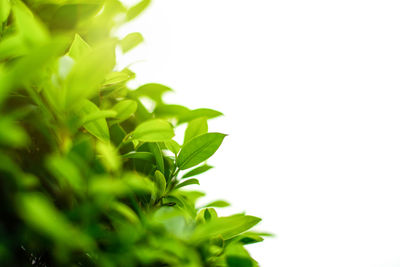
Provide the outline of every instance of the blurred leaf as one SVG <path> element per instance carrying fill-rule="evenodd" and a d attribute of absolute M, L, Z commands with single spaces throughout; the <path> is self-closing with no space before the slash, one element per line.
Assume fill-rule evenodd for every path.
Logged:
<path fill-rule="evenodd" d="M 126 19 L 127 21 L 131 20 L 135 18 L 144 11 L 151 2 L 150 0 L 143 0 L 137 4 L 129 9 L 126 15 Z"/>
<path fill-rule="evenodd" d="M 214 201 L 204 206 L 205 207 L 214 207 L 221 208 L 230 206 L 231 205 L 227 202 L 222 200 L 216 200 L 218 201 Z"/>
<path fill-rule="evenodd" d="M 121 83 L 124 83 L 131 79 L 135 77 L 135 75 L 134 73 L 129 71 L 126 69 L 122 70 L 124 71 L 115 72 L 117 71 L 111 72 L 105 77 L 105 80 L 103 84 L 104 86 L 108 86 Z"/>
<path fill-rule="evenodd" d="M 214 167 L 206 164 L 203 165 L 198 167 L 186 173 L 181 177 L 183 178 L 187 178 L 199 175 L 207 171 L 212 168 Z"/>
<path fill-rule="evenodd" d="M 191 185 L 195 184 L 200 185 L 199 181 L 198 180 L 193 178 L 194 179 L 190 179 L 186 180 L 183 182 L 175 186 L 175 190 L 176 189 L 189 185 Z"/>
<path fill-rule="evenodd" d="M 16 1 L 12 8 L 15 19 L 16 25 L 21 35 L 26 43 L 30 46 L 34 46 L 42 44 L 49 40 L 49 35 L 46 28 L 44 26 L 21 1 Z"/>
<path fill-rule="evenodd" d="M 110 42 L 105 42 L 95 47 L 89 52 L 82 55 L 76 62 L 65 81 L 65 86 L 66 94 L 64 108 L 70 108 L 75 106 L 87 98 L 94 96 L 99 89 L 105 77 L 113 68 L 115 64 L 115 41 L 108 41 Z"/>
<path fill-rule="evenodd" d="M 211 119 L 222 115 L 224 114 L 220 112 L 215 110 L 202 108 L 203 109 L 198 109 L 192 110 L 179 116 L 179 123 L 183 123 L 188 122 L 197 118 L 204 117 L 208 118 L 206 119 Z"/>
<path fill-rule="evenodd" d="M 83 188 L 83 181 L 80 174 L 79 169 L 70 161 L 66 158 L 63 158 L 59 156 L 52 156 L 46 159 L 46 163 L 47 167 L 52 174 L 57 178 L 62 186 L 66 184 L 70 185 L 77 193 L 81 192 Z"/>
<path fill-rule="evenodd" d="M 132 49 L 142 42 L 143 42 L 143 37 L 140 33 L 136 32 L 132 33 L 131 33 L 126 36 L 120 41 L 120 45 L 124 53 Z"/>
<path fill-rule="evenodd" d="M 172 140 L 165 141 L 164 143 L 167 149 L 172 152 L 176 155 L 178 154 L 181 148 L 179 144 L 175 141 L 171 139 Z"/>
<path fill-rule="evenodd" d="M 154 111 L 154 112 L 156 115 L 156 116 L 164 118 L 177 118 L 191 111 L 189 109 L 183 106 L 179 105 L 165 104 L 160 104 L 162 105 L 157 105 Z"/>
<path fill-rule="evenodd" d="M 200 135 L 208 132 L 208 128 L 207 119 L 206 117 L 200 117 L 189 122 L 185 132 L 184 140 L 184 144 L 191 140 L 193 138 Z"/>
<path fill-rule="evenodd" d="M 84 249 L 89 250 L 94 246 L 93 242 L 89 237 L 75 229 L 59 211 L 52 204 L 49 200 L 39 193 L 24 193 L 26 194 L 19 195 L 17 199 L 18 204 L 17 206 L 19 214 L 24 221 L 30 226 L 44 235 L 59 243 L 59 245 L 64 245 L 73 248 Z"/>
<path fill-rule="evenodd" d="M 100 118 L 94 120 L 87 117 L 91 114 L 95 114 L 97 116 L 101 114 L 99 109 L 95 104 L 88 100 L 84 100 L 81 109 L 79 110 L 79 114 L 83 117 L 85 121 L 89 121 L 85 123 L 84 122 L 83 126 L 88 132 L 95 136 L 99 139 L 104 142 L 108 142 L 110 138 L 108 125 L 104 117 L 98 117 Z"/>
<path fill-rule="evenodd" d="M 166 121 L 159 119 L 154 119 L 142 123 L 132 132 L 126 136 L 125 140 L 132 140 L 132 139 L 141 141 L 146 142 L 161 142 L 170 140 L 174 135 L 173 129 L 171 125 Z"/>
<path fill-rule="evenodd" d="M 219 133 L 207 133 L 196 137 L 189 141 L 188 143 L 184 144 L 179 154 L 177 159 L 177 163 L 178 167 L 182 170 L 195 166 L 200 163 L 206 160 L 214 154 L 217 150 L 221 144 L 226 135 Z"/>
<path fill-rule="evenodd" d="M 10 0 L 0 0 L 0 24 L 6 21 L 9 15 L 11 7 Z"/>
<path fill-rule="evenodd" d="M 126 204 L 119 202 L 116 201 L 112 203 L 111 208 L 120 214 L 130 222 L 134 224 L 138 223 L 139 221 L 139 219 L 135 212 L 128 206 Z"/>
<path fill-rule="evenodd" d="M 137 108 L 137 102 L 132 100 L 123 100 L 119 102 L 112 108 L 117 112 L 116 118 L 119 121 L 123 121 L 127 119 L 133 114 L 134 114 Z"/>
<path fill-rule="evenodd" d="M 144 85 L 143 85 L 138 88 L 130 93 L 132 97 L 136 97 L 145 96 L 159 103 L 162 103 L 162 97 L 164 93 L 168 92 L 172 92 L 172 89 L 168 87 L 161 84 L 155 83 L 149 83 Z"/>
<path fill-rule="evenodd" d="M 120 157 L 124 158 L 141 159 L 147 160 L 151 160 L 151 162 L 154 158 L 154 155 L 152 153 L 148 152 L 138 152 L 134 151 L 125 154 Z"/>
<path fill-rule="evenodd" d="M 68 55 L 72 58 L 76 60 L 78 60 L 83 57 L 83 56 L 91 51 L 91 48 L 88 43 L 84 41 L 79 34 L 75 34 L 74 39 L 71 45 L 67 54 Z"/>
<path fill-rule="evenodd" d="M 11 117 L 1 116 L 0 119 L 0 144 L 13 147 L 21 147 L 27 144 L 29 140 L 29 138 L 22 127 L 21 127 L 10 118 Z"/>
<path fill-rule="evenodd" d="M 166 188 L 166 180 L 163 174 L 158 170 L 156 170 L 154 177 L 155 177 L 155 181 L 156 191 L 155 198 L 158 199 L 163 196 Z"/>
<path fill-rule="evenodd" d="M 121 163 L 119 156 L 119 155 L 114 147 L 109 143 L 105 143 L 99 142 L 96 147 L 100 158 L 106 168 L 111 171 L 116 171 L 120 169 Z"/>

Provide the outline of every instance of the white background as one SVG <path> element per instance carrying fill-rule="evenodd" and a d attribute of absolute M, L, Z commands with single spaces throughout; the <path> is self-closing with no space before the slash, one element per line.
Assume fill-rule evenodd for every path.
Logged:
<path fill-rule="evenodd" d="M 276 237 L 248 247 L 261 266 L 282 267 L 304 266 L 309 267 L 385 267 L 400 266 L 400 17 L 400 1 L 338 0 L 333 1 L 315 0 L 154 0 L 150 8 L 133 23 L 124 28 L 121 33 L 141 31 L 147 41 L 126 57 L 119 59 L 122 65 L 133 61 L 132 69 L 137 73 L 137 83 L 160 82 L 173 88 L 176 93 L 167 97 L 168 102 L 186 105 L 192 108 L 208 107 L 223 111 L 226 116 L 210 122 L 210 130 L 229 134 L 219 151 L 209 162 L 215 168 L 199 178 L 201 183 L 200 190 L 207 192 L 207 200 L 224 199 L 231 201 L 232 207 L 220 213 L 244 212 L 264 218 L 258 229 L 275 233 Z"/>

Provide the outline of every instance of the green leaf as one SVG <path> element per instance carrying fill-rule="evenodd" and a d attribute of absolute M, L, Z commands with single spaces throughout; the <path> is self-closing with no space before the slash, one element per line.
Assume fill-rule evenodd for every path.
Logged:
<path fill-rule="evenodd" d="M 137 32 L 133 32 L 135 33 L 131 33 L 126 36 L 120 41 L 120 45 L 124 53 L 132 49 L 138 45 L 142 42 L 143 42 L 143 35 Z"/>
<path fill-rule="evenodd" d="M 175 190 L 176 189 L 186 186 L 195 184 L 200 185 L 199 181 L 198 180 L 193 178 L 194 179 L 190 179 L 186 180 L 183 182 L 175 186 Z"/>
<path fill-rule="evenodd" d="M 121 165 L 121 161 L 119 155 L 114 147 L 114 146 L 109 143 L 106 143 L 98 142 L 96 148 L 99 154 L 100 159 L 107 170 L 112 171 L 118 171 Z"/>
<path fill-rule="evenodd" d="M 83 180 L 80 174 L 79 170 L 71 161 L 66 158 L 63 158 L 59 156 L 52 156 L 47 159 L 46 162 L 47 167 L 52 174 L 57 178 L 61 186 L 65 186 L 67 184 L 71 186 L 77 193 L 81 192 L 83 188 Z"/>
<path fill-rule="evenodd" d="M 137 4 L 129 9 L 126 15 L 126 19 L 127 21 L 131 20 L 135 18 L 145 10 L 151 2 L 150 0 L 143 0 Z"/>
<path fill-rule="evenodd" d="M 123 203 L 116 201 L 111 204 L 111 208 L 115 211 L 117 212 L 131 223 L 135 224 L 139 222 L 139 219 L 135 212 L 127 205 Z"/>
<path fill-rule="evenodd" d="M 171 104 L 161 104 L 157 105 L 154 111 L 157 117 L 168 118 L 178 118 L 184 114 L 185 114 L 191 111 L 190 110 L 184 106 Z"/>
<path fill-rule="evenodd" d="M 224 114 L 220 112 L 212 109 L 201 108 L 201 109 L 192 110 L 179 116 L 179 124 L 191 121 L 191 120 L 202 117 L 206 117 L 207 119 L 211 119 L 222 115 Z"/>
<path fill-rule="evenodd" d="M 203 165 L 198 167 L 188 172 L 181 177 L 183 178 L 187 178 L 202 174 L 203 173 L 211 169 L 214 166 L 210 166 L 206 164 Z"/>
<path fill-rule="evenodd" d="M 165 141 L 164 143 L 167 149 L 172 152 L 176 155 L 178 154 L 181 148 L 181 147 L 175 140 L 171 139 L 172 140 Z"/>
<path fill-rule="evenodd" d="M 217 150 L 221 144 L 226 135 L 219 133 L 208 133 L 201 135 L 194 138 L 182 147 L 177 159 L 177 163 L 178 167 L 182 170 L 195 166 L 211 157 Z"/>
<path fill-rule="evenodd" d="M 208 128 L 207 119 L 206 117 L 200 117 L 189 122 L 185 132 L 184 140 L 184 144 L 191 140 L 193 138 L 200 135 L 208 132 Z"/>
<path fill-rule="evenodd" d="M 161 172 L 162 173 L 164 173 L 164 161 L 162 152 L 159 145 L 156 143 L 149 143 L 148 145 L 151 152 L 153 154 L 156 161 L 157 167 Z"/>
<path fill-rule="evenodd" d="M 6 21 L 10 13 L 11 6 L 10 1 L 11 0 L 0 0 L 0 24 Z"/>
<path fill-rule="evenodd" d="M 145 142 L 161 142 L 170 140 L 174 136 L 174 132 L 171 124 L 164 120 L 158 119 L 154 119 L 152 120 L 146 121 L 142 123 L 132 132 L 126 136 L 125 140 L 137 140 Z"/>
<path fill-rule="evenodd" d="M 204 206 L 205 207 L 214 207 L 221 208 L 230 206 L 231 205 L 227 202 L 222 200 L 216 200 L 218 201 L 214 201 Z"/>
<path fill-rule="evenodd" d="M 227 217 L 220 217 L 210 221 L 197 227 L 191 239 L 195 242 L 200 242 L 211 238 L 220 235 L 226 240 L 231 238 L 251 228 L 255 225 L 261 221 L 261 219 L 253 216 L 239 214 Z"/>
<path fill-rule="evenodd" d="M 79 34 L 75 34 L 74 39 L 71 45 L 67 54 L 68 55 L 72 58 L 76 60 L 79 60 L 84 55 L 90 52 L 91 51 L 91 47 L 83 40 Z"/>
<path fill-rule="evenodd" d="M 0 117 L 0 144 L 3 145 L 13 147 L 22 147 L 28 143 L 29 139 L 28 135 L 25 133 L 24 129 L 15 122 L 9 117 L 3 115 L 1 116 Z"/>
<path fill-rule="evenodd" d="M 85 99 L 94 96 L 98 91 L 106 76 L 113 68 L 115 64 L 115 42 L 105 42 L 93 48 L 90 52 L 85 54 L 77 60 L 70 72 L 65 81 L 65 90 L 64 109 L 70 109 Z"/>
<path fill-rule="evenodd" d="M 88 250 L 94 247 L 94 242 L 87 236 L 83 233 L 79 231 L 69 223 L 69 222 L 49 200 L 39 193 L 25 193 L 17 196 L 17 206 L 19 215 L 28 225 L 61 245 L 65 245 L 72 248 Z"/>
<path fill-rule="evenodd" d="M 49 39 L 49 34 L 47 30 L 43 24 L 39 21 L 25 5 L 22 1 L 19 1 L 14 4 L 12 8 L 15 19 L 16 25 L 20 33 L 27 45 L 31 46 L 35 46 L 46 43 Z"/>
<path fill-rule="evenodd" d="M 117 112 L 116 119 L 121 122 L 127 119 L 134 114 L 137 108 L 137 102 L 132 100 L 123 100 L 119 102 L 113 107 L 113 111 L 114 110 Z"/>
<path fill-rule="evenodd" d="M 137 97 L 144 96 L 149 98 L 159 103 L 162 103 L 162 97 L 164 93 L 173 91 L 172 90 L 172 89 L 164 85 L 156 83 L 150 83 L 143 85 L 138 88 L 130 93 L 131 97 Z"/>
<path fill-rule="evenodd" d="M 130 152 L 123 155 L 120 157 L 125 158 L 140 159 L 152 161 L 154 159 L 154 155 L 152 153 L 148 152 L 140 152 L 132 151 L 134 152 Z"/>
<path fill-rule="evenodd" d="M 104 142 L 108 142 L 110 137 L 109 135 L 109 131 L 107 123 L 105 119 L 101 117 L 95 120 L 89 120 L 89 122 L 83 124 L 83 127 L 90 133 L 95 136 L 99 139 Z M 79 111 L 79 113 L 82 117 L 88 116 L 90 114 L 95 114 L 97 115 L 100 110 L 95 104 L 88 100 L 84 100 L 81 108 Z M 86 118 L 85 120 L 87 120 L 87 117 Z"/>
<path fill-rule="evenodd" d="M 166 187 L 166 180 L 163 174 L 163 173 L 158 170 L 156 170 L 154 177 L 155 181 L 154 179 L 156 190 L 155 195 L 155 199 L 159 199 L 162 195 L 163 197 Z"/>
<path fill-rule="evenodd" d="M 117 71 L 111 72 L 105 77 L 105 82 L 104 80 L 103 86 L 109 86 L 117 84 L 121 84 L 135 77 L 135 74 L 127 69 L 122 70 L 124 71 L 115 72 Z"/>

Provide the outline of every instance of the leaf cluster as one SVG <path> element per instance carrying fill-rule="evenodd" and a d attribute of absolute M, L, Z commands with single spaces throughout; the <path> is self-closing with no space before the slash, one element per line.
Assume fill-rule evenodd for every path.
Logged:
<path fill-rule="evenodd" d="M 144 39 L 140 33 L 132 32 L 120 40 L 112 35 L 116 28 L 138 16 L 150 3 L 144 0 L 128 8 L 117 0 L 25 0 L 0 0 L 0 232 L 0 266 L 255 266 L 255 262 L 243 246 L 263 240 L 263 233 L 248 232 L 261 219 L 241 214 L 220 218 L 214 208 L 226 207 L 229 203 L 219 200 L 200 208 L 195 202 L 205 194 L 198 191 L 185 190 L 186 186 L 199 184 L 198 176 L 212 168 L 205 163 L 218 149 L 227 135 L 208 131 L 207 120 L 223 115 L 218 111 L 207 109 L 192 110 L 183 106 L 163 103 L 163 96 L 171 88 L 157 83 L 145 84 L 137 88 L 129 88 L 127 83 L 136 77 L 131 69 L 116 70 L 116 51 L 123 54 L 137 46 Z M 174 129 L 181 124 L 187 124 L 184 139 L 180 142 L 174 139 Z M 153 108 L 146 107 L 143 100 L 151 101 Z"/>

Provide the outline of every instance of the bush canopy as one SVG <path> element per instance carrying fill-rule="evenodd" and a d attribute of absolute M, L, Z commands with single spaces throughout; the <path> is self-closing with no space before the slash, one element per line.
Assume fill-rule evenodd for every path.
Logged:
<path fill-rule="evenodd" d="M 168 87 L 154 82 L 134 88 L 126 84 L 136 76 L 130 68 L 118 70 L 116 66 L 116 52 L 123 54 L 137 46 L 143 39 L 141 33 L 133 32 L 120 39 L 115 36 L 116 29 L 139 15 L 149 5 L 149 0 L 144 0 L 132 6 L 127 6 L 116 0 L 0 0 L 0 219 L 0 266 L 257 266 L 243 245 L 262 241 L 265 234 L 248 231 L 259 222 L 259 218 L 242 214 L 220 217 L 214 208 L 226 207 L 229 203 L 219 200 L 200 207 L 195 203 L 204 193 L 184 189 L 189 185 L 199 184 L 197 177 L 212 168 L 205 163 L 218 149 L 226 135 L 208 131 L 207 120 L 220 116 L 220 112 L 210 109 L 190 109 L 180 105 L 167 104 L 163 100 L 163 94 L 172 90 Z M 185 140 L 174 141 L 174 128 L 186 123 Z M 144 100 L 152 104 L 145 105 Z"/>

